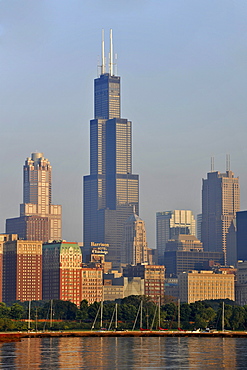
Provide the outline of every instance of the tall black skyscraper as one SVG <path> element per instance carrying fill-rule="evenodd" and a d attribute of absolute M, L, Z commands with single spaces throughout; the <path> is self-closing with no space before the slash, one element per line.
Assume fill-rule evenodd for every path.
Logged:
<path fill-rule="evenodd" d="M 247 211 L 236 212 L 237 235 L 237 260 L 247 261 Z"/>
<path fill-rule="evenodd" d="M 121 253 L 123 233 L 123 226 L 128 217 L 133 213 L 133 208 L 135 209 L 135 213 L 139 214 L 139 180 L 138 175 L 132 174 L 132 133 L 131 122 L 126 119 L 120 118 L 120 77 L 114 75 L 113 66 L 112 30 L 110 33 L 110 52 L 109 71 L 105 72 L 104 41 L 104 35 L 102 35 L 102 58 L 101 73 L 100 77 L 95 79 L 94 84 L 94 112 L 95 118 L 90 121 L 90 175 L 84 177 L 84 209 L 83 214 L 84 238 L 84 261 L 90 250 L 91 243 L 105 243 L 109 245 L 107 260 L 112 261 L 115 266 L 121 262 Z"/>

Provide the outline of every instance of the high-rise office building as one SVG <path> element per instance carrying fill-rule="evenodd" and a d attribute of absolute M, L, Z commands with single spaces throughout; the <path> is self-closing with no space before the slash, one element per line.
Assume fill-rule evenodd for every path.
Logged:
<path fill-rule="evenodd" d="M 164 264 L 164 253 L 166 249 L 166 244 L 168 240 L 173 238 L 180 234 L 185 234 L 194 235 L 196 234 L 195 223 L 195 219 L 192 211 L 188 210 L 175 210 L 171 211 L 157 212 L 156 215 L 156 246 L 158 253 L 158 264 Z"/>
<path fill-rule="evenodd" d="M 234 173 L 228 169 L 225 174 L 217 171 L 211 172 L 207 174 L 207 179 L 203 179 L 202 192 L 202 238 L 203 246 L 205 251 L 214 251 L 223 252 L 225 256 L 225 265 L 227 262 L 227 233 L 232 222 L 240 208 L 240 197 L 239 178 L 234 177 Z"/>
<path fill-rule="evenodd" d="M 90 121 L 90 175 L 84 177 L 83 216 L 84 261 L 89 260 L 91 242 L 110 244 L 109 245 L 107 260 L 112 262 L 116 267 L 121 261 L 121 250 L 122 244 L 123 226 L 128 217 L 133 213 L 133 205 L 138 215 L 139 197 L 139 180 L 138 175 L 132 174 L 132 143 L 131 122 L 126 119 L 121 118 L 120 109 L 120 77 L 114 75 L 113 66 L 113 58 L 112 31 L 110 34 L 110 54 L 109 71 L 106 73 L 104 51 L 104 38 L 102 38 L 102 58 L 101 75 L 94 82 L 94 119 Z"/>
<path fill-rule="evenodd" d="M 122 258 L 122 262 L 125 264 L 131 264 L 135 265 L 139 263 L 143 263 L 148 262 L 148 258 L 147 245 L 145 224 L 143 220 L 138 216 L 134 213 L 128 218 L 124 225 L 123 239 Z"/>
<path fill-rule="evenodd" d="M 202 218 L 202 214 L 200 213 L 201 214 L 197 214 L 196 229 L 196 233 L 197 239 L 201 240 L 201 230 Z"/>
<path fill-rule="evenodd" d="M 20 205 L 20 217 L 6 220 L 6 233 L 11 234 L 18 234 L 20 239 L 29 240 L 37 240 L 45 242 L 52 240 L 60 240 L 62 231 L 61 220 L 61 205 L 53 205 L 51 202 L 51 178 L 52 168 L 49 161 L 43 157 L 43 153 L 32 153 L 30 158 L 26 159 L 23 169 L 23 204 Z"/>
<path fill-rule="evenodd" d="M 247 211 L 236 212 L 236 226 L 237 230 L 236 235 L 236 255 L 237 253 L 236 259 L 238 260 L 247 261 Z"/>

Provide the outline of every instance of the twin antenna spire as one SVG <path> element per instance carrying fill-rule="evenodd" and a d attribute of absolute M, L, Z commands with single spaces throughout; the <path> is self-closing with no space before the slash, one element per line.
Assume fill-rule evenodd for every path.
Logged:
<path fill-rule="evenodd" d="M 110 76 L 113 76 L 114 74 L 114 70 L 113 72 L 114 67 L 113 56 L 113 44 L 112 29 L 110 29 L 110 43 L 109 62 L 109 72 Z M 102 41 L 101 60 L 101 75 L 105 74 L 106 72 L 105 53 L 105 48 L 104 33 L 104 29 L 102 29 Z"/>
<path fill-rule="evenodd" d="M 226 157 L 226 170 L 227 172 L 230 171 L 230 154 L 227 154 Z M 214 169 L 214 156 L 211 156 L 211 172 L 212 172 L 216 171 Z"/>

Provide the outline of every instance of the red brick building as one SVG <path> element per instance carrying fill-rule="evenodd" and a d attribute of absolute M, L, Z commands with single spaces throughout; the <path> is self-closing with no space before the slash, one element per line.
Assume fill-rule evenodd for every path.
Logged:
<path fill-rule="evenodd" d="M 43 299 L 46 300 L 54 299 L 69 300 L 79 306 L 82 299 L 81 296 L 81 282 L 82 260 L 82 255 L 81 250 L 78 244 L 74 242 L 70 242 L 60 241 L 62 242 L 43 243 Z"/>

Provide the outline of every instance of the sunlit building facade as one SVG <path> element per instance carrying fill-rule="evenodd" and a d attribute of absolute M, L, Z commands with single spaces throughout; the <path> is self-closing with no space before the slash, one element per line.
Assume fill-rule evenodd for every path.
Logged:
<path fill-rule="evenodd" d="M 43 243 L 43 300 L 58 299 L 74 302 L 79 307 L 81 300 L 81 281 L 82 259 L 82 255 L 81 250 L 78 244 L 74 242 L 70 242 L 60 241 L 62 242 Z"/>
<path fill-rule="evenodd" d="M 181 273 L 178 277 L 179 293 L 179 297 L 181 302 L 192 303 L 198 301 L 209 300 L 222 299 L 226 299 L 235 300 L 234 274 L 228 273 L 225 271 L 221 271 L 216 273 L 213 271 L 190 271 Z"/>
<path fill-rule="evenodd" d="M 97 268 L 83 267 L 81 271 L 81 300 L 87 300 L 88 304 L 92 304 L 95 302 L 99 302 L 103 300 L 103 269 L 101 268 Z"/>
<path fill-rule="evenodd" d="M 3 295 L 2 297 L 4 302 L 12 302 L 18 300 L 23 301 L 42 300 L 42 242 L 38 241 L 18 240 L 17 237 L 9 237 L 8 240 L 3 242 Z"/>
<path fill-rule="evenodd" d="M 51 192 L 52 184 L 51 182 L 52 168 L 48 159 L 44 158 L 43 153 L 31 153 L 31 157 L 26 159 L 23 169 L 23 202 L 20 206 L 20 217 L 8 219 L 6 221 L 6 233 L 11 234 L 18 234 L 20 239 L 29 240 L 39 240 L 45 242 L 52 240 L 60 240 L 62 233 L 62 209 L 61 205 L 53 205 L 51 202 Z"/>
<path fill-rule="evenodd" d="M 164 253 L 166 249 L 166 244 L 169 239 L 173 239 L 176 236 L 182 234 L 196 235 L 195 220 L 194 216 L 191 210 L 174 210 L 170 211 L 156 212 L 156 246 L 158 253 L 158 261 L 160 264 L 164 264 Z"/>
<path fill-rule="evenodd" d="M 124 225 L 123 236 L 122 258 L 121 259 L 122 263 L 127 264 L 131 264 L 135 265 L 139 263 L 144 263 L 148 262 L 147 244 L 146 235 L 145 223 L 140 217 L 133 213 L 127 220 Z"/>

